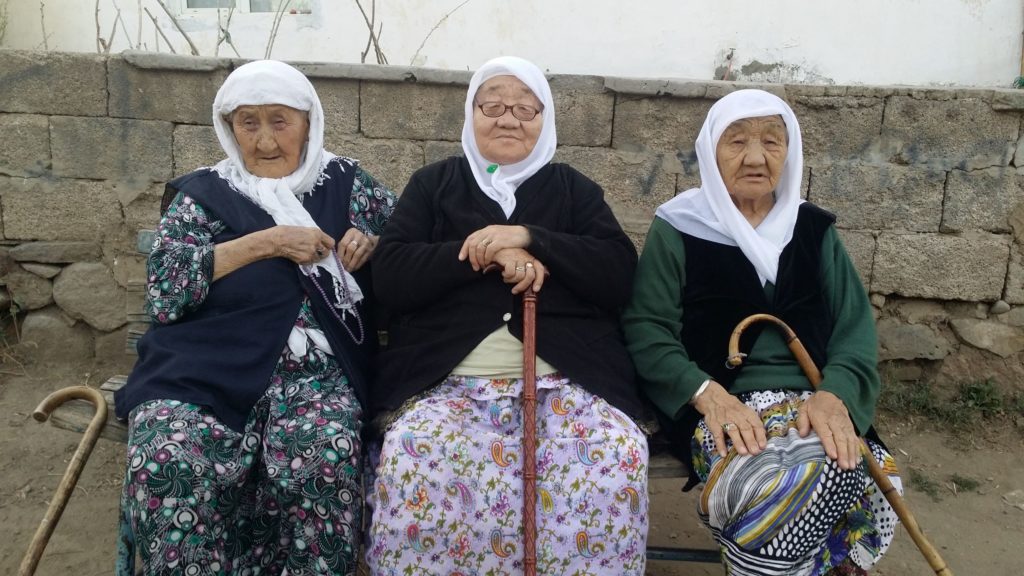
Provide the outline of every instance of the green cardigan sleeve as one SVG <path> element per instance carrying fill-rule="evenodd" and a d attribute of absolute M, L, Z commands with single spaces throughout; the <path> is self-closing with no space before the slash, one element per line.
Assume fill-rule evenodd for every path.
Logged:
<path fill-rule="evenodd" d="M 685 252 L 681 234 L 663 219 L 655 218 L 649 230 L 644 249 L 639 259 L 635 276 L 632 299 L 624 312 L 622 322 L 628 349 L 631 353 L 646 394 L 664 414 L 677 418 L 702 383 L 710 377 L 689 358 L 680 340 L 682 325 L 682 288 L 685 284 Z"/>
<path fill-rule="evenodd" d="M 827 301 L 832 310 L 833 328 L 827 347 L 828 363 L 822 370 L 823 380 L 820 389 L 834 393 L 845 403 L 852 421 L 862 436 L 872 423 L 881 385 L 877 369 L 878 360 L 877 351 L 878 346 L 873 313 L 865 290 L 835 228 L 831 226 L 823 239 L 821 273 Z"/>

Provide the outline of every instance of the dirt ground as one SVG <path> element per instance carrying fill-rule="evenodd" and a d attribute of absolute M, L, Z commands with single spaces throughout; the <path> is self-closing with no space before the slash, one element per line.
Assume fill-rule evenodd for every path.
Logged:
<path fill-rule="evenodd" d="M 946 559 L 952 571 L 959 576 L 1002 576 L 1024 574 L 1024 432 L 1010 423 L 973 440 L 958 440 L 929 428 L 927 424 L 884 415 L 878 427 L 896 455 L 907 482 L 911 468 L 932 487 L 930 495 L 910 485 L 907 497 L 918 521 Z M 97 386 L 118 367 L 27 366 L 22 375 L 0 374 L 0 574 L 14 574 L 80 439 L 76 434 L 32 421 L 30 413 L 46 393 L 67 385 L 82 384 Z M 124 456 L 123 445 L 100 439 L 36 572 L 40 576 L 99 576 L 113 573 L 117 506 Z M 693 494 L 682 494 L 676 481 L 656 480 L 651 482 L 652 506 L 649 542 L 653 545 L 707 547 L 711 542 L 694 516 Z M 901 529 L 892 548 L 873 573 L 885 576 L 926 576 L 932 573 L 905 531 Z M 661 576 L 718 576 L 724 573 L 718 565 L 653 562 L 648 563 L 647 574 Z M 971 490 L 955 487 L 950 478 L 955 475 L 978 484 Z M 14 371 L 11 365 L 0 365 L 0 370 Z"/>

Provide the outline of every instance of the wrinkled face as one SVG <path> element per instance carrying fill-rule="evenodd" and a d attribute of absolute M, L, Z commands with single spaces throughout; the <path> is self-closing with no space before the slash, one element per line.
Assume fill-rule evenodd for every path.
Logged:
<path fill-rule="evenodd" d="M 230 115 L 229 122 L 242 155 L 246 169 L 255 176 L 266 178 L 280 178 L 289 175 L 299 167 L 309 130 L 307 113 L 284 105 L 243 105 L 235 109 Z"/>
<path fill-rule="evenodd" d="M 768 116 L 742 119 L 731 124 L 723 133 L 716 147 L 717 165 L 726 187 L 734 202 L 756 202 L 769 199 L 776 188 L 783 169 L 788 149 L 788 138 L 786 128 L 780 116 Z"/>
<path fill-rule="evenodd" d="M 537 142 L 543 125 L 543 113 L 538 113 L 532 120 L 524 121 L 517 118 L 509 108 L 501 116 L 494 118 L 485 116 L 479 106 L 483 104 L 496 102 L 511 106 L 525 105 L 539 111 L 543 108 L 542 103 L 523 82 L 513 76 L 496 76 L 483 83 L 479 89 L 475 98 L 473 122 L 474 133 L 478 149 L 486 160 L 501 165 L 513 164 L 522 161 L 531 153 Z"/>

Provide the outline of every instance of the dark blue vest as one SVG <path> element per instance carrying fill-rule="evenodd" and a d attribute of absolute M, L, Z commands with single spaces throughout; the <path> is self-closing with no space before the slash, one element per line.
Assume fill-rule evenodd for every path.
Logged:
<path fill-rule="evenodd" d="M 797 334 L 817 366 L 825 366 L 827 343 L 832 330 L 831 314 L 820 282 L 821 247 L 826 231 L 835 221 L 834 215 L 809 203 L 800 205 L 792 239 L 781 252 L 773 299 L 769 300 L 754 267 L 738 247 L 703 240 L 684 233 L 686 285 L 683 289 L 683 331 L 681 339 L 689 357 L 705 372 L 729 390 L 740 369 L 725 368 L 730 334 L 738 323 L 749 315 L 760 313 L 772 314 L 786 322 Z M 670 443 L 668 448 L 689 468 L 689 478 L 684 490 L 690 489 L 700 481 L 692 467 L 691 439 L 701 416 L 693 407 L 687 407 L 678 422 L 659 413 L 664 433 Z M 756 323 L 746 330 L 740 340 L 740 352 L 749 353 L 766 323 Z"/>
<path fill-rule="evenodd" d="M 265 391 L 301 307 L 303 295 L 309 296 L 315 315 L 359 400 L 365 405 L 368 386 L 368 361 L 375 349 L 377 338 L 370 307 L 363 304 L 372 300 L 370 277 L 366 266 L 354 275 L 366 298 L 358 306 L 365 332 L 362 346 L 356 344 L 340 324 L 311 279 L 305 276 L 292 261 L 284 258 L 272 258 L 251 263 L 213 282 L 202 305 L 173 324 L 154 324 L 139 342 L 139 358 L 125 386 L 116 395 L 116 414 L 123 419 L 138 404 L 152 399 L 173 399 L 209 407 L 227 427 L 242 431 L 252 407 Z M 183 191 L 227 226 L 213 238 L 214 243 L 225 242 L 276 225 L 267 213 L 234 190 L 214 172 L 205 168 L 179 178 L 166 185 L 171 192 Z M 337 240 L 350 228 L 349 206 L 356 165 L 340 158 L 329 163 L 324 179 L 302 203 L 322 230 Z M 321 274 L 322 289 L 329 297 L 334 293 L 329 275 Z M 345 317 L 350 328 L 358 336 L 359 330 L 353 315 Z"/>
<path fill-rule="evenodd" d="M 773 299 L 769 300 L 754 267 L 738 247 L 715 243 L 683 233 L 686 258 L 686 284 L 682 297 L 684 312 L 682 320 L 684 328 L 681 339 L 689 357 L 718 382 L 728 389 L 740 371 L 726 368 L 727 344 L 733 330 L 740 321 L 753 314 L 764 313 L 774 315 L 788 324 L 799 337 L 817 366 L 824 366 L 827 359 L 825 351 L 832 331 L 831 313 L 824 295 L 820 279 L 821 246 L 826 232 L 836 219 L 833 215 L 809 203 L 800 206 L 792 238 L 780 256 Z M 756 323 L 746 330 L 740 340 L 740 351 L 748 354 L 767 323 Z"/>

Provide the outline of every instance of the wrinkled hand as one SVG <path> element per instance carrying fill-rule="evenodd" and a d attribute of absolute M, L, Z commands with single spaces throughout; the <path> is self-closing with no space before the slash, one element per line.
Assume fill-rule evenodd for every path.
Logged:
<path fill-rule="evenodd" d="M 693 405 L 704 417 L 706 424 L 714 438 L 718 454 L 724 458 L 727 454 L 726 434 L 731 439 L 736 450 L 741 455 L 756 455 L 762 452 L 767 444 L 764 426 L 756 411 L 741 402 L 717 382 L 712 381 L 703 393 L 698 396 Z M 730 425 L 727 433 L 723 428 L 724 423 Z"/>
<path fill-rule="evenodd" d="M 818 434 L 828 458 L 836 461 L 841 469 L 852 470 L 858 466 L 861 458 L 860 441 L 847 409 L 841 399 L 827 391 L 817 391 L 802 404 L 797 421 L 797 430 L 801 437 L 806 437 L 812 429 Z"/>
<path fill-rule="evenodd" d="M 284 257 L 298 264 L 306 265 L 317 261 L 329 254 L 334 245 L 333 239 L 327 234 L 315 227 L 309 227 L 278 225 L 266 230 L 265 237 L 270 245 L 270 252 L 273 257 Z"/>
<path fill-rule="evenodd" d="M 494 256 L 493 262 L 484 272 L 488 272 L 493 269 L 500 269 L 503 280 L 506 284 L 513 284 L 512 293 L 517 294 L 521 293 L 532 287 L 534 292 L 539 292 L 548 273 L 546 267 L 528 252 L 520 248 L 509 248 L 498 251 Z"/>
<path fill-rule="evenodd" d="M 470 234 L 463 243 L 458 256 L 459 261 L 464 261 L 468 259 L 474 271 L 480 271 L 495 262 L 496 254 L 505 249 L 525 249 L 529 247 L 531 240 L 529 231 L 525 226 L 511 225 L 490 225 Z"/>
<path fill-rule="evenodd" d="M 337 252 L 346 271 L 353 272 L 361 268 L 370 258 L 379 241 L 379 237 L 367 235 L 352 226 L 337 243 Z"/>

